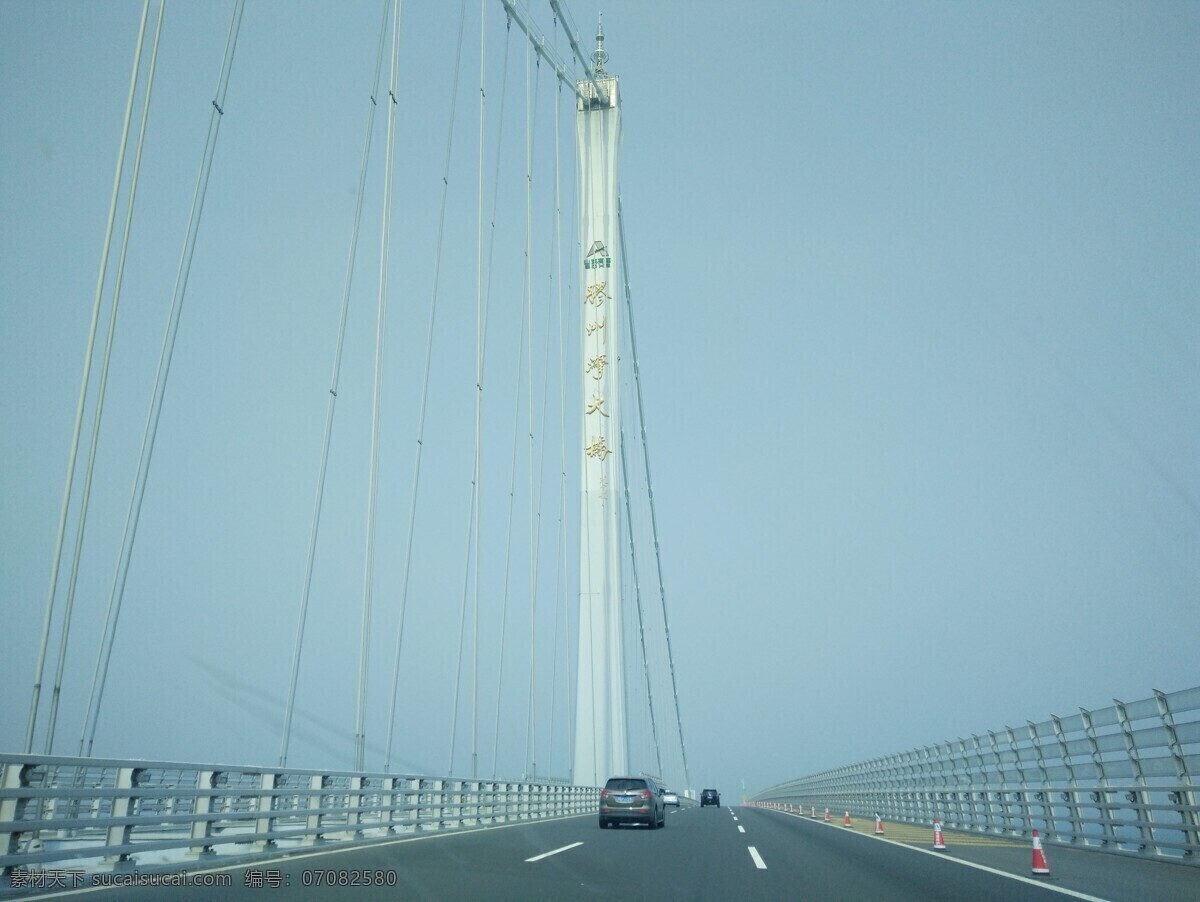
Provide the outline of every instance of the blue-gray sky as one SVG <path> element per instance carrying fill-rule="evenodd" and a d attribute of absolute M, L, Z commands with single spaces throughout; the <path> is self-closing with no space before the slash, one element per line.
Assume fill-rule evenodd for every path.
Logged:
<path fill-rule="evenodd" d="M 1200 572 L 1200 88 L 1200 7 L 1192 3 L 756 3 L 733 12 L 728 4 L 611 1 L 603 5 L 610 71 L 620 76 L 625 116 L 620 178 L 666 595 L 692 783 L 732 792 L 948 738 L 1196 684 Z M 269 763 L 277 756 L 381 4 L 249 2 L 242 25 L 95 752 L 105 755 Z M 141 3 L 0 5 L 0 460 L 0 672 L 5 684 L 0 749 L 21 747 Z M 536 739 L 540 772 L 565 773 L 564 625 L 555 626 L 561 438 L 553 246 L 554 90 L 544 66 L 529 77 L 538 115 L 526 116 L 526 45 L 512 29 L 506 81 L 504 10 L 488 1 L 485 207 L 490 207 L 501 97 L 505 103 L 485 384 L 479 754 L 490 772 L 514 415 L 520 399 L 499 771 L 526 769 L 531 506 L 540 508 Z M 55 750 L 74 753 L 232 4 L 203 2 L 168 7 L 123 290 Z M 467 5 L 398 715 L 398 767 L 445 770 L 469 505 L 475 369 L 480 5 Z M 458 4 L 404 3 L 371 680 L 368 766 L 378 767 L 391 677 L 456 47 Z M 293 764 L 349 767 L 358 655 L 383 157 L 382 117 L 377 123 L 300 687 Z M 527 127 L 534 133 L 534 428 L 546 478 L 530 503 L 527 387 L 514 383 L 521 329 Z M 573 105 L 563 94 L 559 122 L 567 333 L 575 335 Z M 652 555 L 638 557 L 660 732 L 673 727 Z M 577 433 L 568 410 L 566 598 L 573 606 Z M 634 701 L 634 763 L 649 766 L 643 702 Z M 590 48 L 595 3 L 569 5 Z M 455 768 L 465 770 L 471 722 L 461 713 Z M 640 458 L 631 458 L 631 492 L 646 494 Z M 646 545 L 645 501 L 635 501 L 635 529 Z M 530 14 L 551 34 L 549 6 L 537 2 Z M 577 340 L 567 339 L 564 369 L 574 373 Z M 642 667 L 630 647 L 631 688 Z"/>

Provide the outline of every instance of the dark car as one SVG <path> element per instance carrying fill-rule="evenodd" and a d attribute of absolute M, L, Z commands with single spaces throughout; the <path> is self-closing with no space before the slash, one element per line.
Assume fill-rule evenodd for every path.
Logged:
<path fill-rule="evenodd" d="M 649 777 L 620 776 L 610 778 L 601 792 L 599 806 L 599 827 L 618 826 L 623 823 L 643 823 L 653 829 L 665 826 L 665 806 L 662 789 Z"/>
<path fill-rule="evenodd" d="M 704 789 L 701 794 L 700 799 L 700 806 L 703 807 L 709 805 L 720 806 L 720 797 L 718 791 L 714 789 Z"/>

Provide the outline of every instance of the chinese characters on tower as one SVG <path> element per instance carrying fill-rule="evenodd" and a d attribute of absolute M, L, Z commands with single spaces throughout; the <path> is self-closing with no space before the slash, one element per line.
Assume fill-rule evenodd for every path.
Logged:
<path fill-rule="evenodd" d="M 604 241 L 594 240 L 584 260 L 585 277 L 592 280 L 585 287 L 584 305 L 589 318 L 585 325 L 588 346 L 585 352 L 585 373 L 597 384 L 585 409 L 587 439 L 584 450 L 587 457 L 603 463 L 613 451 L 608 430 L 609 411 L 605 410 L 607 386 L 605 371 L 610 362 L 607 350 L 607 317 L 603 308 L 606 302 L 613 300 L 608 288 L 608 274 L 613 264 Z M 602 469 L 599 484 L 602 497 L 607 499 L 608 478 Z"/>

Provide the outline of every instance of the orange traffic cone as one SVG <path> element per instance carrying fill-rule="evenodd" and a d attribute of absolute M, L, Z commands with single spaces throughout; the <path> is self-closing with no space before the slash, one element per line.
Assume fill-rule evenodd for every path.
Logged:
<path fill-rule="evenodd" d="M 934 850 L 945 850 L 946 846 L 944 842 L 940 819 L 935 819 L 934 826 L 934 842 L 933 846 Z"/>
<path fill-rule="evenodd" d="M 884 831 L 882 822 L 881 818 L 878 814 L 876 815 L 875 832 L 876 835 L 883 835 Z"/>
<path fill-rule="evenodd" d="M 1041 841 L 1037 830 L 1035 829 L 1033 833 L 1032 866 L 1032 875 L 1049 875 L 1050 871 L 1046 857 L 1042 847 Z"/>
<path fill-rule="evenodd" d="M 844 827 L 852 827 L 851 819 L 848 810 L 846 810 L 845 812 Z"/>
<path fill-rule="evenodd" d="M 831 822 L 830 812 L 828 806 L 825 810 L 825 815 L 824 819 L 827 824 Z"/>

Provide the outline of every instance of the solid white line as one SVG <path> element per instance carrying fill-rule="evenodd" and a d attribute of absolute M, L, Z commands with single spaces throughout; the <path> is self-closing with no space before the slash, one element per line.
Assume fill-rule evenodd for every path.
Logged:
<path fill-rule="evenodd" d="M 744 833 L 745 833 L 745 828 L 741 825 L 739 825 L 738 828 L 739 832 Z"/>
<path fill-rule="evenodd" d="M 757 850 L 754 846 L 749 846 L 748 850 L 758 869 L 767 869 L 767 867 Z"/>
<path fill-rule="evenodd" d="M 583 845 L 581 841 L 550 851 L 525 859 L 526 862 L 535 862 L 551 856 L 577 847 Z"/>
<path fill-rule="evenodd" d="M 909 850 L 934 856 L 944 861 L 951 862 L 1035 886 L 1088 902 L 1109 902 L 1109 900 L 1061 887 L 1050 885 L 1043 881 L 1015 874 L 947 855 L 941 851 L 935 851 L 888 839 L 882 836 L 864 834 L 856 832 L 853 834 L 877 841 L 882 841 Z M 779 812 L 786 815 L 811 822 L 811 818 L 804 817 L 786 812 Z M 833 825 L 816 821 L 824 826 Z"/>
<path fill-rule="evenodd" d="M 1109 902 L 1102 898 L 1060 887 L 1047 885 L 1044 881 L 1006 872 L 962 859 L 946 856 L 944 852 L 906 845 L 902 843 L 884 839 L 884 841 L 916 851 L 960 864 L 993 874 L 1005 877 L 1045 889 L 1049 889 L 1062 894 L 1089 902 Z M 873 837 L 879 840 L 883 837 Z"/>

